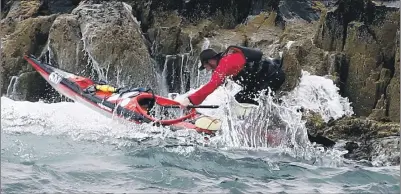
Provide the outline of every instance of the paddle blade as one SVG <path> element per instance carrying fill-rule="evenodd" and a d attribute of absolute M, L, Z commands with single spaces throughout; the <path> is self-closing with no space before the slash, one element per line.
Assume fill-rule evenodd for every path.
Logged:
<path fill-rule="evenodd" d="M 241 103 L 235 103 L 233 107 L 234 109 L 234 113 L 239 116 L 241 117 L 245 117 L 249 115 L 254 109 L 258 107 L 259 106 L 253 105 L 255 104 Z"/>
<path fill-rule="evenodd" d="M 199 128 L 206 129 L 212 131 L 216 131 L 221 129 L 221 125 L 222 125 L 220 120 L 211 117 L 205 116 L 203 116 L 195 120 L 195 126 Z"/>

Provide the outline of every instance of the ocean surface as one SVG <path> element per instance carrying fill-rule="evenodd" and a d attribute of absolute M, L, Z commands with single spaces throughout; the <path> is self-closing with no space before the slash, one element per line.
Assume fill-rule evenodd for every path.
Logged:
<path fill-rule="evenodd" d="M 308 144 L 305 140 L 305 128 L 297 109 L 301 106 L 320 112 L 325 120 L 352 113 L 349 102 L 338 95 L 337 89 L 330 80 L 304 73 L 299 87 L 283 98 L 283 102 L 279 105 L 267 100 L 266 108 L 254 113 L 254 118 L 243 122 L 233 119 L 229 123 L 230 113 L 222 109 L 214 110 L 200 110 L 228 121 L 223 126 L 223 134 L 206 141 L 198 134 L 188 130 L 173 132 L 166 128 L 129 124 L 108 118 L 78 103 L 66 102 L 50 104 L 38 102 L 15 101 L 7 97 L 1 97 L 1 185 L 2 193 L 152 193 L 160 192 L 169 193 L 400 193 L 400 166 L 378 166 L 376 162 L 346 160 L 341 156 L 346 152 L 340 148 L 341 142 L 334 149 L 324 150 L 316 145 Z M 261 128 L 280 130 L 290 137 L 292 145 L 282 144 L 274 146 L 267 146 L 261 137 L 257 136 Z M 221 104 L 231 95 L 221 95 L 235 92 L 235 88 L 225 88 L 214 93 L 204 104 Z M 284 121 L 277 126 L 277 120 Z"/>

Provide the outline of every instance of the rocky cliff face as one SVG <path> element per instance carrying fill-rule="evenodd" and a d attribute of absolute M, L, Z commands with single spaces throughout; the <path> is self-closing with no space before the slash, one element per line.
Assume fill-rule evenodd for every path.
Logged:
<path fill-rule="evenodd" d="M 399 121 L 399 117 L 388 110 L 389 106 L 387 106 L 389 99 L 399 99 L 399 94 L 385 92 L 392 78 L 397 79 L 397 75 L 395 67 L 400 65 L 395 61 L 397 48 L 399 48 L 397 32 L 399 28 L 399 9 L 391 7 L 379 6 L 371 1 L 366 1 L 343 0 L 337 2 L 337 6 L 332 10 L 328 11 L 325 15 L 319 30 L 315 38 L 315 42 L 318 47 L 328 51 L 343 52 L 346 57 L 346 66 L 343 70 L 339 72 L 340 80 L 343 84 L 341 88 L 343 95 L 348 97 L 353 104 L 355 114 L 359 116 L 370 116 L 381 119 L 388 117 L 395 121 Z M 385 105 L 378 103 L 382 101 Z"/>
<path fill-rule="evenodd" d="M 91 0 L 26 0 L 14 1 L 6 0 L 2 2 L 1 27 L 2 43 L 1 94 L 12 93 L 17 99 L 34 101 L 49 95 L 52 91 L 22 58 L 23 54 L 33 54 L 54 65 L 72 72 L 105 80 L 118 85 L 131 85 L 157 87 L 160 81 L 155 74 L 166 73 L 167 92 L 183 92 L 196 85 L 198 53 L 207 45 L 220 51 L 233 44 L 260 48 L 267 56 L 278 57 L 282 51 L 283 67 L 287 75 L 282 91 L 290 91 L 297 86 L 302 69 L 317 75 L 330 77 L 338 86 L 342 95 L 350 99 L 356 116 L 380 123 L 392 121 L 399 127 L 399 109 L 400 105 L 399 86 L 399 9 L 369 0 L 348 0 L 326 1 L 298 0 L 223 0 L 219 1 L 205 0 L 135 0 L 113 1 Z M 365 129 L 353 127 L 349 124 L 340 121 L 332 126 L 321 125 L 326 131 L 313 134 L 327 136 L 335 140 L 349 137 L 343 135 L 345 129 L 365 134 Z M 367 129 L 375 131 L 370 139 L 374 139 L 380 130 L 372 124 L 366 124 Z M 348 145 L 352 147 L 358 141 L 351 138 Z M 384 138 L 399 134 L 395 132 L 379 138 Z M 375 149 L 363 149 L 370 154 Z M 392 132 L 393 126 L 388 128 L 382 126 Z"/>

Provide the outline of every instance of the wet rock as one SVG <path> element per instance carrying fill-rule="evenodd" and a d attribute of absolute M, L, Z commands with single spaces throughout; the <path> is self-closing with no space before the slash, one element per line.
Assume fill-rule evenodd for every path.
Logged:
<path fill-rule="evenodd" d="M 370 156 L 371 160 L 374 165 L 379 166 L 394 165 L 392 166 L 400 165 L 400 143 L 399 136 L 392 136 L 388 137 L 382 138 L 372 141 L 372 150 Z"/>
<path fill-rule="evenodd" d="M 154 56 L 164 55 L 172 55 L 177 53 L 177 48 L 180 46 L 179 39 L 181 31 L 180 27 L 174 26 L 176 27 L 167 27 L 153 28 L 148 31 L 148 37 L 152 44 L 152 48 L 151 48 L 153 57 Z"/>
<path fill-rule="evenodd" d="M 372 113 L 370 114 L 368 118 L 371 119 L 379 121 L 389 121 L 388 117 L 386 115 L 387 102 L 384 96 L 383 94 L 376 104 L 376 106 L 373 110 L 372 108 Z"/>
<path fill-rule="evenodd" d="M 322 18 L 320 28 L 315 37 L 314 41 L 318 47 L 330 51 L 342 52 L 347 56 L 346 68 L 340 71 L 340 81 L 344 84 L 340 87 L 343 95 L 348 97 L 353 104 L 356 115 L 361 116 L 369 116 L 374 108 L 381 95 L 384 94 L 390 79 L 394 73 L 394 62 L 396 45 L 394 39 L 399 26 L 399 10 L 394 8 L 383 6 L 378 6 L 371 1 L 367 0 L 339 0 L 335 8 L 327 12 Z M 374 114 L 378 114 L 376 110 Z"/>
<path fill-rule="evenodd" d="M 80 0 L 41 0 L 40 9 L 39 7 L 38 14 L 41 15 L 61 14 L 66 13 L 71 13 L 72 10 L 79 4 Z"/>
<path fill-rule="evenodd" d="M 13 1 L 9 11 L 8 12 L 6 18 L 11 19 L 15 21 L 20 21 L 31 17 L 37 14 L 38 11 L 40 6 L 40 0 L 22 0 L 20 1 Z M 7 3 L 11 3 L 11 2 L 9 2 Z"/>
<path fill-rule="evenodd" d="M 304 120 L 306 121 L 305 125 L 308 129 L 308 133 L 312 135 L 317 135 L 326 125 L 325 121 L 324 120 L 320 114 L 310 110 L 306 110 L 308 111 L 304 111 L 302 115 L 302 120 Z"/>
<path fill-rule="evenodd" d="M 286 77 L 285 81 L 281 87 L 280 90 L 285 91 L 290 91 L 292 90 L 299 84 L 301 75 L 301 65 L 298 60 L 299 47 L 301 47 L 298 45 L 292 45 L 288 51 L 284 51 L 282 61 L 283 65 L 282 68 L 286 75 Z"/>
<path fill-rule="evenodd" d="M 395 122 L 399 122 L 400 120 L 400 65 L 399 67 L 400 62 L 400 58 L 399 35 L 399 31 L 397 31 L 396 41 L 395 41 L 397 46 L 394 66 L 394 72 L 389 84 L 388 84 L 386 92 L 387 106 L 388 115 L 389 119 Z"/>
<path fill-rule="evenodd" d="M 342 140 L 346 142 L 344 148 L 349 152 L 343 156 L 348 159 L 359 160 L 367 160 L 377 164 L 378 165 L 385 165 L 389 164 L 394 165 L 399 165 L 399 134 L 400 124 L 393 122 L 386 122 L 367 119 L 354 117 L 346 117 L 336 120 L 332 120 L 326 123 L 321 119 L 320 115 L 311 111 L 307 111 L 303 114 L 303 118 L 306 122 L 306 126 L 308 130 L 308 136 L 311 142 L 315 142 L 324 145 L 324 143 L 332 141 L 336 142 Z"/>
<path fill-rule="evenodd" d="M 316 9 L 318 7 L 313 7 L 317 4 L 316 3 L 308 0 L 282 0 L 281 2 L 280 0 L 279 10 L 283 17 L 284 18 L 290 20 L 290 19 L 299 18 L 309 22 L 318 20 L 320 18 L 320 14 L 319 13 Z"/>
<path fill-rule="evenodd" d="M 371 152 L 371 147 L 367 146 L 367 144 L 365 143 L 348 142 L 347 141 L 344 147 L 344 148 L 349 152 L 344 155 L 344 158 L 356 160 L 371 160 L 371 158 L 369 155 Z"/>
<path fill-rule="evenodd" d="M 183 21 L 182 22 L 186 24 L 196 24 L 206 18 L 211 20 L 218 25 L 227 28 L 233 28 L 244 20 L 248 16 L 251 5 L 251 1 L 243 0 L 223 0 L 218 2 L 211 0 L 193 0 L 189 1 L 185 0 L 169 1 L 160 0 L 152 1 L 143 0 L 141 1 L 126 1 L 133 6 L 134 17 L 135 15 L 139 21 L 143 22 L 141 27 L 143 28 L 145 32 L 150 28 L 157 27 L 158 21 L 163 21 L 164 19 L 162 12 L 171 12 L 176 11 Z"/>
<path fill-rule="evenodd" d="M 311 110 L 304 110 L 302 116 L 302 120 L 306 120 L 305 126 L 307 129 L 308 138 L 310 142 L 322 145 L 325 147 L 331 147 L 335 145 L 336 143 L 332 140 L 325 137 L 318 133 L 320 131 L 326 126 L 326 124 L 321 115 Z"/>
<path fill-rule="evenodd" d="M 338 120 L 330 122 L 327 125 L 322 131 L 318 132 L 320 134 L 336 141 L 339 140 L 355 141 L 355 142 L 381 138 L 390 136 L 394 136 L 399 135 L 399 131 L 400 125 L 399 123 L 389 122 L 383 122 L 372 120 L 354 117 L 345 117 Z"/>
<path fill-rule="evenodd" d="M 156 83 L 153 66 L 148 50 L 144 42 L 144 37 L 142 36 L 139 24 L 132 15 L 130 6 L 121 2 L 103 2 L 100 4 L 88 4 L 83 2 L 76 8 L 71 13 L 77 15 L 84 43 L 84 48 L 87 53 L 92 64 L 100 79 L 107 81 L 112 84 L 120 86 L 126 86 L 149 87 L 156 88 Z"/>
<path fill-rule="evenodd" d="M 224 29 L 220 29 L 222 30 L 217 30 L 215 31 L 213 36 L 211 37 L 206 37 L 210 43 L 210 46 L 216 50 L 218 52 L 223 52 L 228 46 L 232 45 L 236 45 L 245 46 L 246 42 L 246 38 L 244 34 L 235 32 L 235 31 Z"/>
<path fill-rule="evenodd" d="M 318 47 L 328 51 L 342 51 L 345 44 L 345 40 L 347 36 L 347 27 L 350 22 L 355 21 L 361 21 L 365 18 L 364 14 L 368 15 L 368 11 L 370 16 L 373 14 L 370 10 L 375 6 L 370 0 L 340 0 L 336 2 L 336 6 L 323 15 L 318 33 L 316 34 L 315 41 Z"/>
<path fill-rule="evenodd" d="M 57 15 L 52 15 L 50 16 L 46 16 L 34 18 L 29 18 L 25 20 L 18 22 L 15 27 L 15 31 L 5 38 L 2 44 L 3 47 L 2 52 L 2 67 L 1 71 L 3 79 L 0 84 L 2 93 L 5 93 L 10 82 L 12 76 L 17 76 L 22 72 L 27 70 L 32 69 L 26 62 L 23 58 L 23 54 L 31 54 L 38 55 L 46 45 L 47 40 L 50 28 Z"/>
<path fill-rule="evenodd" d="M 1 2 L 0 0 L 1 4 L 1 19 L 5 18 L 7 15 L 12 5 L 13 1 L 9 0 L 2 0 Z"/>
<path fill-rule="evenodd" d="M 391 69 L 394 69 L 394 65 L 395 45 L 393 44 L 392 52 L 391 50 L 386 51 L 391 44 L 387 44 L 389 41 L 379 39 L 386 39 L 391 37 L 393 41 L 396 33 L 396 28 L 392 34 L 390 29 L 388 29 L 387 33 L 380 33 L 386 35 L 379 36 L 380 34 L 372 31 L 370 27 L 362 23 L 356 22 L 350 22 L 348 29 L 348 34 L 345 46 L 345 53 L 347 54 L 349 61 L 348 75 L 345 83 L 344 92 L 346 96 L 348 96 L 353 105 L 355 113 L 361 116 L 367 116 L 371 113 L 371 109 L 375 107 L 376 102 L 384 92 L 384 91 L 388 84 L 391 76 Z M 384 44 L 386 42 L 386 47 Z"/>
<path fill-rule="evenodd" d="M 50 89 L 50 87 L 43 78 L 40 74 L 35 71 L 31 71 L 33 72 L 27 72 L 20 74 L 14 83 L 13 88 L 13 90 L 8 94 L 12 99 L 17 100 L 22 100 L 33 101 L 31 102 L 37 101 L 40 99 L 44 98 Z"/>
<path fill-rule="evenodd" d="M 246 24 L 238 28 L 246 37 L 246 46 L 257 48 L 261 50 L 265 55 L 271 56 L 275 54 L 275 52 L 278 48 L 278 42 L 280 35 L 283 31 L 280 27 L 276 26 L 276 22 L 277 14 L 276 12 L 272 12 L 268 13 L 262 13 L 249 20 Z M 278 57 L 277 55 L 273 57 Z"/>
<path fill-rule="evenodd" d="M 349 152 L 343 156 L 348 159 L 359 160 L 365 160 L 370 161 L 373 165 L 378 166 L 382 166 L 391 165 L 395 166 L 400 164 L 400 155 L 399 148 L 400 150 L 399 141 L 399 136 L 391 136 L 387 137 L 356 142 L 347 142 L 344 148 Z"/>
<path fill-rule="evenodd" d="M 288 41 L 282 50 L 284 50 L 283 55 L 283 68 L 286 73 L 286 82 L 284 87 L 286 91 L 290 91 L 298 85 L 301 74 L 301 70 L 307 71 L 314 75 L 324 76 L 329 74 L 330 68 L 332 64 L 330 64 L 329 53 L 317 47 L 313 44 L 312 40 L 308 39 L 303 39 L 305 40 Z M 334 59 L 333 63 L 336 63 L 336 59 Z"/>
<path fill-rule="evenodd" d="M 347 76 L 347 74 L 343 72 L 348 72 L 348 64 L 345 53 L 341 52 L 329 52 L 327 59 L 327 61 L 328 75 L 326 75 L 326 77 L 332 79 L 334 83 L 340 89 L 339 93 L 343 96 L 345 84 L 344 86 L 344 84 Z"/>
<path fill-rule="evenodd" d="M 80 27 L 78 20 L 78 16 L 70 14 L 63 14 L 56 18 L 49 32 L 48 45 L 49 50 L 47 50 L 48 62 L 53 65 L 60 68 L 72 73 L 84 76 L 90 76 L 91 71 L 91 67 L 89 67 L 86 53 L 84 51 L 84 45 L 82 40 L 82 35 Z"/>

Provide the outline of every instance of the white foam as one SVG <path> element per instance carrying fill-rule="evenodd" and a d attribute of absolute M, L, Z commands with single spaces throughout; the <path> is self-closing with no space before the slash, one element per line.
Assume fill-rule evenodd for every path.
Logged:
<path fill-rule="evenodd" d="M 7 133 L 32 133 L 38 135 L 65 135 L 77 140 L 82 140 L 101 141 L 115 143 L 125 143 L 118 140 L 125 139 L 140 140 L 148 138 L 165 138 L 172 137 L 187 142 L 186 138 L 190 132 L 179 132 L 173 133 L 167 128 L 151 126 L 148 124 L 138 124 L 123 122 L 106 117 L 78 103 L 68 102 L 64 102 L 49 104 L 41 102 L 15 101 L 6 97 L 2 97 L 1 100 L 2 105 L 1 110 L 1 120 L 2 130 Z M 154 134 L 156 132 L 159 134 Z"/>
<path fill-rule="evenodd" d="M 321 152 L 312 147 L 307 139 L 305 123 L 302 119 L 302 114 L 296 111 L 300 106 L 314 110 L 322 115 L 324 119 L 337 118 L 345 114 L 352 114 L 352 109 L 347 99 L 341 97 L 338 93 L 338 89 L 331 80 L 303 72 L 300 85 L 292 92 L 282 98 L 284 102 L 280 104 L 274 103 L 270 96 L 261 98 L 262 106 L 254 110 L 249 118 L 242 120 L 235 117 L 232 112 L 232 103 L 234 94 L 242 88 L 230 81 L 225 87 L 220 87 L 209 96 L 202 104 L 219 105 L 219 109 L 198 109 L 199 112 L 219 118 L 223 121 L 221 133 L 215 137 L 211 138 L 209 145 L 218 147 L 222 149 L 267 149 L 271 147 L 264 136 L 267 131 L 272 131 L 285 139 L 287 143 L 275 145 L 287 154 L 291 154 L 295 157 L 314 158 L 328 154 L 330 159 L 320 162 L 325 164 L 338 165 L 342 161 L 339 156 L 345 153 L 332 151 L 331 153 Z M 1 97 L 2 109 L 1 118 L 2 129 L 6 132 L 28 132 L 40 135 L 66 135 L 78 139 L 118 142 L 117 139 L 137 139 L 174 137 L 185 143 L 192 140 L 201 142 L 201 135 L 190 131 L 171 132 L 168 128 L 155 127 L 145 124 L 141 125 L 123 123 L 106 117 L 78 103 L 65 102 L 50 104 L 39 102 L 28 102 L 14 101 L 6 97 Z M 180 95 L 176 99 L 184 98 L 198 89 L 193 89 L 187 93 Z M 153 132 L 160 132 L 156 136 Z"/>

